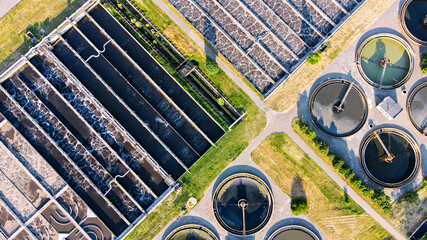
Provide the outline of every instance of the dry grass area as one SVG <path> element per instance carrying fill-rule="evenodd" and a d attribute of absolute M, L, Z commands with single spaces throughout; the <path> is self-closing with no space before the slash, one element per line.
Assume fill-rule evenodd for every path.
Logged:
<path fill-rule="evenodd" d="M 409 203 L 403 200 L 401 202 L 397 202 L 393 204 L 393 215 L 389 220 L 393 226 L 401 230 L 404 234 L 409 235 L 417 228 L 422 221 L 427 218 L 427 188 L 425 188 L 418 192 L 420 198 L 417 202 L 413 203 Z"/>
<path fill-rule="evenodd" d="M 281 86 L 277 89 L 275 93 L 268 98 L 266 102 L 269 107 L 276 111 L 280 111 L 281 112 L 289 110 L 297 101 L 301 92 L 310 84 L 317 79 L 323 70 L 349 45 L 377 19 L 383 11 L 387 9 L 395 0 L 367 0 L 369 1 L 345 23 L 331 38 L 327 43 L 328 47 L 325 51 L 320 54 L 322 58 L 318 64 L 312 65 L 306 62 Z"/>
<path fill-rule="evenodd" d="M 281 190 L 292 198 L 298 196 L 306 196 L 308 201 L 309 209 L 306 215 L 321 229 L 328 239 L 373 239 L 377 240 L 382 239 L 392 239 L 392 237 L 367 214 L 352 199 L 348 197 L 336 183 L 285 134 L 279 133 L 270 136 L 257 147 L 252 154 L 252 158 L 256 164 L 260 166 L 263 171 L 267 172 L 274 182 L 279 186 Z M 301 178 L 299 186 L 295 187 L 295 180 Z"/>
<path fill-rule="evenodd" d="M 46 35 L 60 24 L 68 16 L 72 13 L 86 1 L 84 0 L 57 0 L 53 1 L 49 0 L 22 0 L 2 18 L 0 20 L 0 72 L 4 70 L 12 63 L 18 59 L 21 55 L 28 51 L 30 43 L 24 36 L 27 30 L 31 29 L 36 36 L 37 37 L 41 37 L 41 35 Z"/>

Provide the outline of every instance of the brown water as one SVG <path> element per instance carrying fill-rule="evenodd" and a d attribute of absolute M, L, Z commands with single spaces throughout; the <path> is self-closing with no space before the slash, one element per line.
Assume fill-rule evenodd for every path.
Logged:
<path fill-rule="evenodd" d="M 313 240 L 316 238 L 314 238 L 308 233 L 302 230 L 296 229 L 288 229 L 290 230 L 286 230 L 276 235 L 272 240 Z"/>

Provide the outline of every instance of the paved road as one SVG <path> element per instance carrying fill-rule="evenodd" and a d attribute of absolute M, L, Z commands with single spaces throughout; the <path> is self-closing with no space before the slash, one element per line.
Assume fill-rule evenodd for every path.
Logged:
<path fill-rule="evenodd" d="M 259 135 L 238 158 L 236 161 L 242 160 L 251 161 L 251 152 L 268 136 L 274 133 L 281 132 L 285 133 L 313 160 L 358 204 L 375 220 L 394 237 L 399 240 L 407 239 L 391 225 L 380 215 L 342 180 L 323 160 L 319 158 L 297 134 L 295 134 L 291 128 L 291 123 L 294 118 L 297 117 L 297 110 L 296 106 L 287 112 L 283 113 L 276 112 L 269 108 L 231 69 L 231 68 L 220 59 L 216 58 L 217 63 L 236 84 L 250 97 L 261 110 L 265 112 L 267 119 L 267 124 L 264 130 Z M 206 48 L 204 40 L 202 39 L 182 21 L 180 17 L 170 10 L 168 6 L 161 0 L 152 0 L 158 6 L 191 38 L 201 49 L 205 49 L 207 55 L 215 59 L 215 54 L 210 48 Z"/>
<path fill-rule="evenodd" d="M 0 18 L 2 18 L 8 12 L 17 4 L 22 0 L 0 0 Z"/>

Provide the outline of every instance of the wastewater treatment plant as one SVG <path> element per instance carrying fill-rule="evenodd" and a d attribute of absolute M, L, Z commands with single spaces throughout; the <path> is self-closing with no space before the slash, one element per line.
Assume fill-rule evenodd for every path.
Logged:
<path fill-rule="evenodd" d="M 26 38 L 19 49 L 8 49 L 4 35 L 13 38 L 0 27 L 0 117 L 0 240 L 117 240 L 121 239 L 186 240 L 252 240 L 403 239 L 426 235 L 422 222 L 427 215 L 426 161 L 427 151 L 427 82 L 424 70 L 427 53 L 427 0 L 274 0 L 60 0 L 49 2 L 52 12 L 44 22 L 35 23 L 45 16 L 39 8 L 44 1 L 11 0 L 19 4 L 5 12 L 0 6 L 0 25 L 9 28 L 8 22 L 16 23 L 16 35 Z M 23 22 L 29 27 L 22 32 Z M 40 12 L 36 19 L 33 12 Z"/>
<path fill-rule="evenodd" d="M 11 239 L 35 239 L 60 238 L 64 236 L 68 239 L 111 239 L 125 235 L 171 192 L 177 187 L 177 180 L 226 132 L 121 25 L 102 5 L 90 0 L 1 75 L 0 94 L 0 112 L 1 116 L 0 133 L 1 162 L 0 189 L 2 196 L 0 203 L 1 228 L 4 236 Z"/>

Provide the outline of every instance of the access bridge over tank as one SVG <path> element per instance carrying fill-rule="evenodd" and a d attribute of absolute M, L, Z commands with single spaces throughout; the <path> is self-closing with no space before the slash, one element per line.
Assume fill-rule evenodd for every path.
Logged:
<path fill-rule="evenodd" d="M 13 239 L 110 239 L 124 236 L 135 226 L 176 187 L 176 182 L 225 132 L 97 1 L 89 1 L 0 76 L 0 238 Z"/>

